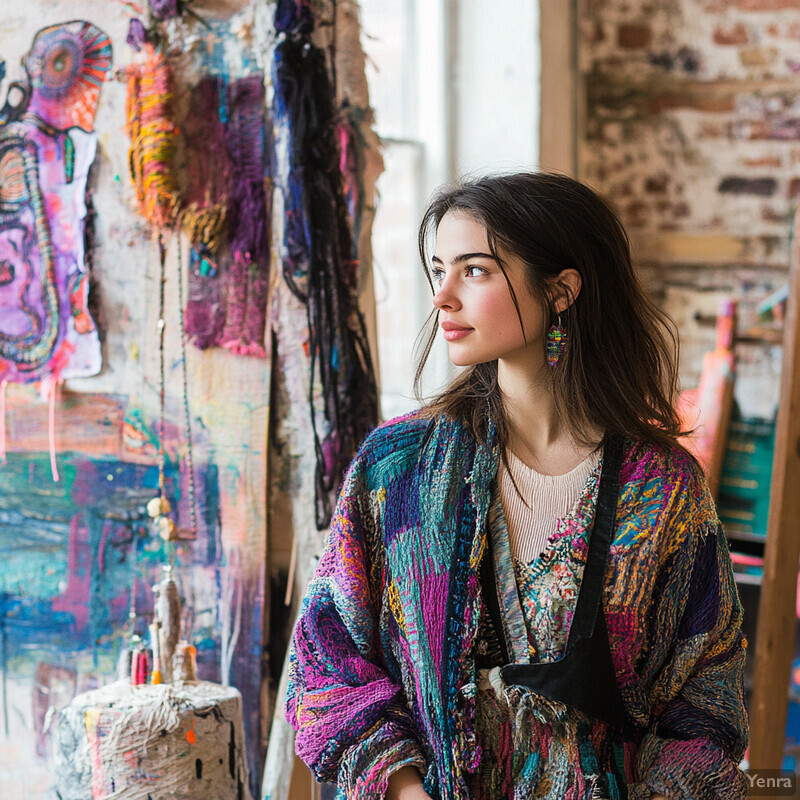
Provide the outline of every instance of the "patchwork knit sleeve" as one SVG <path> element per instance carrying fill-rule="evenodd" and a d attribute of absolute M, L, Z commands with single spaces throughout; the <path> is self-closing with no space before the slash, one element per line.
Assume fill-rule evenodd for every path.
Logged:
<path fill-rule="evenodd" d="M 351 800 L 383 797 L 389 775 L 404 765 L 416 765 L 424 775 L 425 763 L 403 689 L 388 673 L 379 645 L 379 569 L 369 551 L 360 505 L 369 495 L 361 489 L 357 462 L 348 474 L 335 511 L 328 544 L 306 594 L 291 645 L 286 717 L 297 732 L 296 751 L 319 781 L 338 781 L 340 796 Z"/>
<path fill-rule="evenodd" d="M 651 636 L 671 638 L 675 642 L 665 663 L 657 673 L 651 693 L 652 721 L 638 749 L 637 764 L 640 782 L 630 787 L 631 800 L 649 800 L 652 794 L 662 794 L 671 800 L 743 800 L 747 795 L 747 780 L 738 767 L 748 741 L 748 722 L 745 708 L 743 674 L 746 643 L 741 630 L 742 610 L 734 580 L 727 542 L 721 526 L 716 520 L 695 528 L 670 559 L 667 569 L 671 576 L 661 584 L 651 620 Z"/>

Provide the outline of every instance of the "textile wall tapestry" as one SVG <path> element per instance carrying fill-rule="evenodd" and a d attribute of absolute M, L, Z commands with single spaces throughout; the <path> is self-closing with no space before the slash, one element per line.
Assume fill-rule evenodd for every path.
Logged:
<path fill-rule="evenodd" d="M 87 213 L 86 190 L 88 173 L 95 156 L 96 142 L 93 125 L 100 89 L 111 64 L 111 41 L 101 30 L 87 22 L 76 21 L 45 28 L 37 34 L 24 63 L 29 83 L 11 87 L 22 98 L 16 105 L 8 101 L 0 116 L 0 381 L 32 382 L 93 375 L 101 369 L 101 353 L 97 330 L 87 308 L 89 278 L 84 258 L 84 222 Z"/>
<path fill-rule="evenodd" d="M 11 63 L 14 50 L 26 73 L 6 90 L 0 122 L 0 383 L 12 384 L 0 396 L 0 420 L 8 446 L 0 458 L 0 795 L 42 800 L 53 798 L 52 718 L 76 694 L 114 680 L 119 654 L 133 631 L 144 637 L 153 612 L 153 588 L 173 550 L 189 640 L 197 649 L 197 677 L 240 689 L 252 783 L 257 786 L 261 763 L 262 627 L 266 541 L 266 449 L 269 397 L 269 359 L 235 359 L 224 350 L 188 353 L 190 380 L 178 320 L 180 236 L 164 236 L 168 272 L 160 309 L 158 268 L 144 223 L 131 210 L 123 80 L 102 84 L 111 69 L 111 39 L 89 22 L 68 22 L 37 31 L 36 20 L 53 13 L 50 1 L 33 0 L 17 11 L 33 43 L 24 55 L 14 20 L 0 22 L 0 54 Z M 259 130 L 263 129 L 263 88 L 226 80 L 226 137 L 250 130 L 251 108 L 258 106 Z M 106 368 L 100 374 L 100 339 L 87 305 L 89 247 L 83 242 L 91 211 L 86 202 L 87 181 L 98 203 L 92 277 L 101 285 Z M 170 501 L 178 535 L 167 546 L 155 531 L 145 505 L 159 493 L 159 444 L 165 452 L 164 496 Z M 247 257 L 264 245 L 245 231 L 237 235 L 245 266 L 245 298 L 262 291 L 261 331 L 245 340 L 263 346 L 267 285 L 254 285 Z M 55 433 L 30 387 L 15 384 L 53 383 L 71 379 L 60 403 Z M 128 6 L 86 0 L 109 25 L 116 53 L 124 51 Z M 47 460 L 48 440 L 54 440 L 61 481 L 55 482 Z M 247 197 L 229 205 L 228 230 L 235 234 L 236 207 L 247 215 Z M 159 394 L 166 400 L 166 431 L 159 430 Z M 166 341 L 158 348 L 158 316 L 166 318 Z M 213 35 L 222 42 L 236 36 L 221 23 Z M 250 161 L 232 166 L 234 178 L 252 171 Z M 187 450 L 187 434 L 190 412 L 194 442 Z M 102 157 L 89 179 L 96 145 Z M 263 153 L 263 131 L 251 137 Z M 211 37 L 202 25 L 195 38 Z"/>
<path fill-rule="evenodd" d="M 181 124 L 186 151 L 192 155 L 187 166 L 187 208 L 183 216 L 183 226 L 189 233 L 193 244 L 190 257 L 189 294 L 186 310 L 187 332 L 198 347 L 223 346 L 238 354 L 264 357 L 266 353 L 265 336 L 270 260 L 268 226 L 268 197 L 265 191 L 266 178 L 264 76 L 258 72 L 232 79 L 213 56 L 214 48 L 206 56 L 208 73 L 191 90 L 191 110 Z"/>
<path fill-rule="evenodd" d="M 151 4 L 150 25 L 132 19 L 127 41 L 140 53 L 129 69 L 128 119 L 131 141 L 131 168 L 141 214 L 158 230 L 182 229 L 191 241 L 188 301 L 186 305 L 186 333 L 201 350 L 220 345 L 239 355 L 265 357 L 270 258 L 269 156 L 264 77 L 247 36 L 234 37 L 229 20 L 200 20 L 182 5 Z M 182 27 L 166 29 L 166 18 L 181 19 Z"/>

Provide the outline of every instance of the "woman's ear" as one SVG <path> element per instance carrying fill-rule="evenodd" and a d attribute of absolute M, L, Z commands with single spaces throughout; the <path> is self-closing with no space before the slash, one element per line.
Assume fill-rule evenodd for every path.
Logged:
<path fill-rule="evenodd" d="M 553 280 L 553 293 L 552 298 L 553 306 L 557 313 L 562 313 L 574 302 L 581 290 L 582 282 L 580 273 L 575 268 L 569 268 L 561 271 L 557 277 Z"/>

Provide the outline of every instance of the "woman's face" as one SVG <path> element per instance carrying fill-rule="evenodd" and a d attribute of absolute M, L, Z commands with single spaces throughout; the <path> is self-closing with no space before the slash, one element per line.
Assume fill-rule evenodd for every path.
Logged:
<path fill-rule="evenodd" d="M 529 368 L 538 369 L 544 362 L 545 309 L 543 303 L 532 295 L 525 279 L 525 266 L 518 257 L 501 252 L 508 279 L 513 287 L 519 307 L 519 317 L 506 278 L 490 251 L 485 227 L 468 214 L 450 210 L 442 219 L 438 227 L 432 269 L 435 292 L 433 303 L 439 311 L 439 325 L 448 344 L 449 357 L 458 367 L 498 360 L 523 364 Z M 520 315 L 524 328 L 524 336 L 520 323 Z"/>

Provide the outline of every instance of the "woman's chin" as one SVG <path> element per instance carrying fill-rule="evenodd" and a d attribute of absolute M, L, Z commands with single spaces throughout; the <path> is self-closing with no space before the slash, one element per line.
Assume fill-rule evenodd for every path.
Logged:
<path fill-rule="evenodd" d="M 463 354 L 454 353 L 450 352 L 448 355 L 449 359 L 454 366 L 461 367 L 468 367 L 481 362 L 479 360 L 469 357 L 462 353 Z"/>

